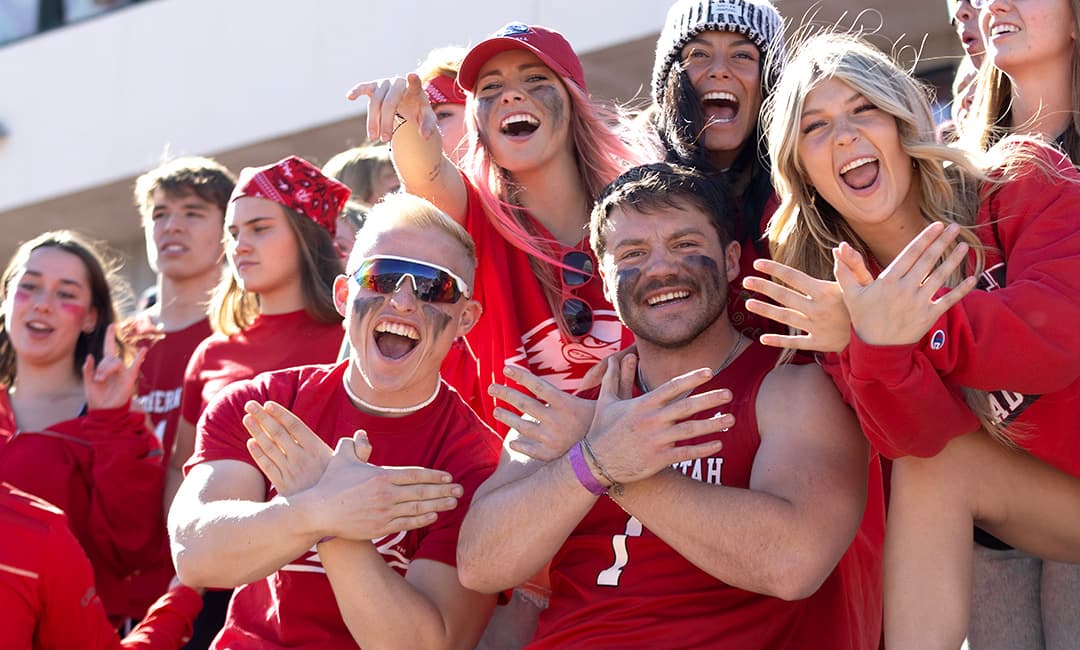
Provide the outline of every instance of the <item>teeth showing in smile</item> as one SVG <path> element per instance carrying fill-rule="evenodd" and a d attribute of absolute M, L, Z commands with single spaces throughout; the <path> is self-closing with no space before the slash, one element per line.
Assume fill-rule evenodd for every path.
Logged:
<path fill-rule="evenodd" d="M 1017 26 L 1009 24 L 996 24 L 991 29 L 991 35 L 994 36 L 1004 33 L 1008 33 L 1019 32 L 1020 30 Z"/>
<path fill-rule="evenodd" d="M 500 125 L 500 130 L 505 133 L 512 135 L 530 134 L 538 129 L 540 125 L 539 119 L 532 115 L 527 113 L 514 113 L 504 118 Z"/>
<path fill-rule="evenodd" d="M 418 341 L 421 338 L 417 329 L 411 326 L 395 322 L 385 322 L 378 324 L 375 328 L 375 332 L 380 333 L 389 333 Z"/>
<path fill-rule="evenodd" d="M 51 331 L 52 328 L 48 326 L 35 321 L 27 322 L 27 329 L 37 332 L 44 332 Z"/>
<path fill-rule="evenodd" d="M 839 174 L 843 175 L 855 169 L 864 165 L 876 162 L 878 159 L 871 157 L 862 157 L 848 163 L 840 169 Z"/>
<path fill-rule="evenodd" d="M 712 91 L 707 93 L 702 97 L 702 101 L 723 101 L 738 102 L 737 98 L 732 93 L 725 91 Z"/>
<path fill-rule="evenodd" d="M 689 292 L 684 290 L 677 291 L 666 292 L 648 299 L 648 305 L 653 306 L 665 302 L 689 297 Z"/>

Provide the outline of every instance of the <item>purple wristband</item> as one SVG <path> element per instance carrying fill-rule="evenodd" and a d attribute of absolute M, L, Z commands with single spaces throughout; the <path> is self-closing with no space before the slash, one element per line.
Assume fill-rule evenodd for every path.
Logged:
<path fill-rule="evenodd" d="M 605 493 L 605 489 L 595 477 L 590 470 L 581 450 L 581 442 L 569 449 L 568 456 L 575 475 L 581 485 L 591 493 L 599 497 Z"/>

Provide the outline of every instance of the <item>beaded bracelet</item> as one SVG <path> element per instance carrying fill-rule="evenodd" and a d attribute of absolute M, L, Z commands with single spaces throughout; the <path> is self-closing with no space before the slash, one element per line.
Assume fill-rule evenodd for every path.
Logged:
<path fill-rule="evenodd" d="M 616 496 L 622 496 L 624 491 L 623 486 L 608 473 L 599 461 L 594 451 L 588 441 L 586 437 L 581 440 L 584 450 L 589 456 L 596 466 L 602 477 L 611 484 L 607 487 L 607 492 Z"/>
<path fill-rule="evenodd" d="M 571 448 L 568 454 L 569 460 L 577 479 L 585 489 L 594 495 L 599 496 L 604 494 L 605 488 L 599 482 L 592 473 L 582 453 L 580 443 Z"/>

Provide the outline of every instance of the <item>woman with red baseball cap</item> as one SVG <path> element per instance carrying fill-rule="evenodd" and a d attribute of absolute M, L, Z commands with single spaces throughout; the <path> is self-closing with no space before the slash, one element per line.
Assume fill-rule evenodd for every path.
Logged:
<path fill-rule="evenodd" d="M 406 191 L 428 198 L 467 228 L 476 243 L 479 261 L 475 291 L 487 314 L 468 337 L 479 362 L 481 387 L 507 383 L 503 366 L 518 365 L 565 392 L 576 390 L 588 368 L 624 346 L 628 338 L 603 292 L 585 230 L 595 195 L 624 169 L 647 158 L 620 116 L 589 98 L 582 64 L 566 39 L 555 30 L 513 22 L 471 49 L 462 60 L 456 83 L 466 92 L 467 151 L 459 170 L 443 152 L 434 112 L 417 75 L 362 83 L 351 89 L 350 98 L 369 96 L 368 136 L 391 141 L 394 161 Z M 484 393 L 484 418 L 502 431 L 521 422 Z"/>

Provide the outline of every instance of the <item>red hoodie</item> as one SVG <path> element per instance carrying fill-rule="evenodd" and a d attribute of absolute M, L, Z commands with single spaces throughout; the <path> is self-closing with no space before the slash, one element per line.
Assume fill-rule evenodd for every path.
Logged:
<path fill-rule="evenodd" d="M 870 346 L 852 333 L 851 343 L 836 360 L 836 355 L 825 365 L 855 408 L 868 438 L 886 457 L 910 455 L 929 457 L 939 452 L 949 440 L 978 428 L 978 422 L 961 398 L 960 385 L 990 391 L 993 411 L 1019 434 L 1018 442 L 1035 456 L 1071 474 L 1080 476 L 1080 440 L 1072 432 L 1075 413 L 1080 404 L 1080 335 L 1075 328 L 1080 319 L 1080 231 L 1074 213 L 1080 202 L 1080 176 L 1066 157 L 1051 148 L 1025 145 L 1039 161 L 1058 172 L 1065 180 L 1054 178 L 1029 164 L 1020 177 L 1000 185 L 984 199 L 977 216 L 976 233 L 986 248 L 986 263 L 977 288 L 936 322 L 917 344 L 898 346 Z"/>

